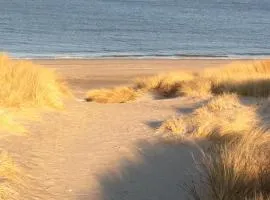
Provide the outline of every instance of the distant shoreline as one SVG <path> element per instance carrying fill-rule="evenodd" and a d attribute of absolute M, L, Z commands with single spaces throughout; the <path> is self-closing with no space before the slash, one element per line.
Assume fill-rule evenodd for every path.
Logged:
<path fill-rule="evenodd" d="M 157 59 L 172 60 L 242 60 L 265 59 L 270 59 L 270 53 L 262 55 L 258 54 L 254 54 L 238 55 L 225 55 L 203 54 L 197 54 L 199 55 L 193 54 L 174 54 L 170 55 L 162 54 L 153 54 L 149 55 L 137 54 L 107 54 L 109 55 L 103 54 L 95 54 L 91 55 L 83 54 L 79 55 L 73 54 L 62 54 L 64 55 L 58 54 L 48 54 L 41 55 L 35 54 L 31 55 L 31 54 L 28 55 L 8 53 L 7 54 L 16 59 L 35 60 L 116 60 L 120 59 L 129 60 L 153 60 Z"/>
<path fill-rule="evenodd" d="M 165 56 L 144 56 L 140 57 L 134 56 L 113 56 L 111 57 L 13 57 L 14 59 L 33 60 L 253 60 L 270 59 L 270 56 L 249 56 L 229 57 L 217 57 L 219 56 L 213 57 L 207 57 L 193 56 L 185 57 Z"/>

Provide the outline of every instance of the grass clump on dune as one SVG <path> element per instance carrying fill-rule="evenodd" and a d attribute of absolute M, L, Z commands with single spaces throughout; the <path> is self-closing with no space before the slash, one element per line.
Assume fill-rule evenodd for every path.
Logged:
<path fill-rule="evenodd" d="M 118 88 L 108 89 L 100 89 L 89 91 L 87 94 L 86 101 L 93 101 L 101 103 L 124 103 L 130 101 L 135 100 L 139 93 L 133 89 L 128 87 L 116 87 Z"/>
<path fill-rule="evenodd" d="M 219 145 L 213 145 L 207 152 L 206 150 L 200 166 L 202 180 L 198 183 L 201 190 L 195 185 L 192 190 L 192 196 L 197 200 L 222 200 L 257 199 L 266 200 L 270 199 L 270 160 L 269 156 L 270 152 L 270 137 L 269 132 L 265 132 L 254 129 L 256 130 L 249 131 L 241 137 Z"/>
<path fill-rule="evenodd" d="M 15 118 L 26 118 L 26 113 L 29 114 L 32 109 L 47 107 L 57 108 L 58 109 L 63 108 L 63 98 L 70 94 L 64 84 L 59 79 L 54 71 L 46 68 L 44 68 L 29 61 L 17 60 L 10 59 L 7 55 L 0 54 L 0 83 L 1 87 L 0 94 L 0 121 L 1 137 L 5 135 L 1 131 L 12 133 L 19 133 L 27 131 L 19 123 L 15 122 Z M 0 199 L 6 200 L 7 199 L 21 199 L 15 188 L 21 188 L 23 184 L 19 177 L 20 175 L 18 169 L 10 158 L 5 152 L 0 152 Z"/>
<path fill-rule="evenodd" d="M 184 117 L 177 117 L 175 116 L 167 120 L 162 123 L 159 129 L 159 131 L 167 133 L 170 133 L 175 136 L 182 137 L 186 136 L 187 132 L 188 132 L 186 124 L 186 118 Z"/>
<path fill-rule="evenodd" d="M 212 95 L 212 82 L 210 79 L 202 77 L 198 77 L 194 79 L 189 81 L 184 81 L 181 85 L 181 86 L 177 88 L 177 95 L 180 96 L 195 96 L 197 97 L 208 96 Z"/>
<path fill-rule="evenodd" d="M 12 114 L 3 109 L 4 110 L 0 110 L 0 127 L 1 131 L 8 132 L 10 135 L 10 133 L 15 134 L 22 134 L 26 132 L 26 129 L 21 125 L 14 120 L 14 114 Z M 4 136 L 2 133 L 0 137 L 1 140 L 1 136 Z"/>
<path fill-rule="evenodd" d="M 270 61 L 242 61 L 234 62 L 221 68 L 209 69 L 202 73 L 196 78 L 190 81 L 186 82 L 179 87 L 179 94 L 186 95 L 200 95 L 230 93 L 235 93 L 239 95 L 245 96 L 264 97 L 268 97 L 270 94 Z"/>
<path fill-rule="evenodd" d="M 266 60 L 261 61 L 236 61 L 221 68 L 216 68 L 206 69 L 204 73 L 200 73 L 196 76 L 189 73 L 171 73 L 144 78 L 140 78 L 135 81 L 135 88 L 139 88 L 148 91 L 153 91 L 164 97 L 179 96 L 205 96 L 226 93 L 235 93 L 243 96 L 266 97 L 270 95 L 270 61 Z"/>
<path fill-rule="evenodd" d="M 56 74 L 51 70 L 32 63 L 28 61 L 14 60 L 10 59 L 5 55 L 0 55 L 0 82 L 1 86 L 0 95 L 0 107 L 21 107 L 23 106 L 28 107 L 47 106 L 55 108 L 63 108 L 63 103 L 62 99 L 67 93 L 65 86 L 59 80 Z"/>
<path fill-rule="evenodd" d="M 135 80 L 135 87 L 144 91 L 151 91 L 155 92 L 161 96 L 168 97 L 172 97 L 177 95 L 178 88 L 180 87 L 183 81 L 191 80 L 195 77 L 190 73 L 182 72 L 176 72 L 174 73 L 163 74 L 159 75 L 150 77 L 139 78 Z"/>
<path fill-rule="evenodd" d="M 257 61 L 251 62 L 235 62 L 229 65 L 228 65 L 221 69 L 216 74 L 215 70 L 206 73 L 212 80 L 212 91 L 214 94 L 218 94 L 226 92 L 235 93 L 243 96 L 266 97 L 270 95 L 270 61 Z"/>
<path fill-rule="evenodd" d="M 241 74 L 246 74 L 247 76 L 251 76 L 254 74 L 270 74 L 270 60 L 259 60 L 255 61 L 234 61 L 228 64 L 227 64 L 220 68 L 214 68 L 206 69 L 204 72 L 204 76 L 216 76 L 214 75 L 221 77 L 230 77 Z"/>
<path fill-rule="evenodd" d="M 224 94 L 213 98 L 205 105 L 197 109 L 190 114 L 185 116 L 180 117 L 176 117 L 166 120 L 161 126 L 159 130 L 161 131 L 177 137 L 200 137 L 213 139 L 223 137 L 229 137 L 230 135 L 242 133 L 246 131 L 251 129 L 256 126 L 258 122 L 256 113 L 255 108 L 248 106 L 242 105 L 239 99 L 236 95 Z"/>
<path fill-rule="evenodd" d="M 13 161 L 6 152 L 1 152 L 0 155 L 0 180 L 1 178 L 0 185 L 0 199 L 2 200 L 19 199 L 18 191 L 17 191 L 14 189 L 21 186 L 20 181 L 20 172 L 18 168 L 14 163 Z"/>
<path fill-rule="evenodd" d="M 243 96 L 264 97 L 268 97 L 270 94 L 270 76 L 268 75 L 254 75 L 253 77 L 249 77 L 241 78 L 239 75 L 239 79 L 235 79 L 229 78 L 226 80 L 221 80 L 223 81 L 217 80 L 213 81 L 212 92 L 212 93 L 216 94 L 220 94 L 225 92 L 230 93 L 236 93 Z"/>
<path fill-rule="evenodd" d="M 0 127 L 1 131 L 16 133 L 20 133 L 25 132 L 25 128 L 15 121 L 14 118 L 22 114 L 22 109 L 33 109 L 47 107 L 56 108 L 58 109 L 63 108 L 63 98 L 70 94 L 66 87 L 59 79 L 56 73 L 50 69 L 44 68 L 29 61 L 19 60 L 14 60 L 3 54 L 0 54 L 0 82 L 1 86 L 0 95 Z M 23 118 L 26 118 L 25 113 Z"/>
<path fill-rule="evenodd" d="M 186 72 L 179 72 L 163 74 L 147 77 L 137 78 L 134 83 L 133 89 L 129 88 L 128 90 L 138 91 L 141 93 L 152 92 L 160 96 L 165 97 L 188 96 L 208 96 L 226 93 L 234 93 L 243 96 L 266 97 L 270 96 L 270 61 L 258 61 L 254 62 L 250 61 L 234 62 L 221 68 L 208 69 L 204 72 L 196 75 Z M 118 89 L 120 88 L 111 90 L 106 89 L 91 91 L 87 94 L 87 99 L 95 101 L 95 96 L 100 96 L 98 102 L 109 103 L 110 101 L 105 98 L 116 98 L 116 96 L 121 96 L 120 93 L 126 93 L 127 89 Z M 129 100 L 111 100 L 112 102 L 125 102 Z M 117 92 L 114 96 L 110 93 Z"/>
<path fill-rule="evenodd" d="M 154 92 L 162 96 L 167 97 L 171 97 L 176 95 L 179 85 L 184 80 L 189 80 L 193 78 L 193 75 L 186 73 L 170 73 L 168 74 L 160 75 L 149 77 L 140 78 L 136 79 L 133 87 L 118 87 L 111 89 L 100 89 L 89 91 L 86 96 L 86 101 L 95 101 L 101 103 L 123 103 L 134 100 L 139 96 L 146 92 Z"/>

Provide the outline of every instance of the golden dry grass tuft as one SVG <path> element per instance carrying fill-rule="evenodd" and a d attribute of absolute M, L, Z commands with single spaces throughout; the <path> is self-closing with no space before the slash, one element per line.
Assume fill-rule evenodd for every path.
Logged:
<path fill-rule="evenodd" d="M 254 61 L 234 61 L 220 68 L 214 68 L 206 69 L 203 74 L 205 75 L 203 76 L 218 76 L 229 77 L 234 76 L 240 74 L 248 76 L 252 76 L 254 74 L 269 74 L 270 72 L 270 60 L 258 60 Z"/>
<path fill-rule="evenodd" d="M 134 100 L 139 96 L 146 92 L 153 91 L 162 96 L 167 97 L 171 97 L 176 95 L 178 90 L 179 84 L 184 80 L 189 80 L 193 78 L 193 74 L 186 73 L 173 73 L 165 74 L 149 77 L 140 78 L 136 79 L 133 87 L 118 87 L 111 89 L 98 89 L 90 91 L 86 94 L 86 101 L 93 101 L 101 103 L 123 103 Z"/>
<path fill-rule="evenodd" d="M 15 134 L 26 132 L 25 128 L 16 121 L 21 116 L 26 117 L 25 113 L 21 113 L 25 108 L 29 111 L 37 110 L 37 108 L 46 108 L 50 107 L 59 109 L 63 108 L 63 97 L 71 95 L 64 83 L 60 81 L 55 72 L 51 70 L 32 63 L 28 61 L 18 60 L 13 60 L 4 54 L 0 54 L 0 83 L 1 87 L 0 94 L 0 121 L 1 137 L 5 137 L 4 133 Z M 0 154 L 0 199 L 6 200 L 11 199 L 21 199 L 16 189 L 22 187 L 23 182 L 20 178 L 20 172 L 18 168 L 6 153 L 1 151 Z"/>
<path fill-rule="evenodd" d="M 213 139 L 224 137 L 224 138 L 232 136 L 235 134 L 245 133 L 247 131 L 258 125 L 259 121 L 257 118 L 256 109 L 255 107 L 248 106 L 242 105 L 239 99 L 236 95 L 228 94 L 224 94 L 219 96 L 214 97 L 205 105 L 197 109 L 189 115 L 177 117 L 174 117 L 165 121 L 161 126 L 159 130 L 162 132 L 168 133 L 173 136 L 182 137 L 197 137 Z"/>
<path fill-rule="evenodd" d="M 202 96 L 214 94 L 231 93 L 235 93 L 239 95 L 245 96 L 264 97 L 268 97 L 270 94 L 270 61 L 266 60 L 260 61 L 236 61 L 232 63 L 221 68 L 214 68 L 206 70 L 197 77 L 190 81 L 186 81 L 178 88 L 179 92 L 179 95 L 194 96 Z"/>
<path fill-rule="evenodd" d="M 241 61 L 233 62 L 230 64 L 220 68 L 214 68 L 205 70 L 203 73 L 196 74 L 185 72 L 177 72 L 157 75 L 148 77 L 138 78 L 134 81 L 133 89 L 142 93 L 149 92 L 153 92 L 158 95 L 164 97 L 187 96 L 208 96 L 226 93 L 234 93 L 243 96 L 266 97 L 270 96 L 270 61 L 265 60 L 263 61 Z M 87 97 L 91 94 L 102 96 L 101 93 L 108 94 L 109 97 L 114 95 L 109 94 L 109 90 L 102 89 L 102 90 L 91 92 L 88 93 Z M 119 93 L 119 89 L 114 89 L 114 91 Z M 107 100 L 101 100 L 101 101 L 105 103 Z"/>
<path fill-rule="evenodd" d="M 212 92 L 215 94 L 223 93 L 224 92 L 236 93 L 240 95 L 246 96 L 265 97 L 269 96 L 270 92 L 270 61 L 257 61 L 253 62 L 249 62 L 233 62 L 232 64 L 228 65 L 223 68 L 218 71 L 220 72 L 215 72 L 216 70 L 206 72 L 206 76 L 209 76 L 212 80 Z"/>
<path fill-rule="evenodd" d="M 4 132 L 6 132 L 10 134 L 17 134 L 21 135 L 26 132 L 26 129 L 20 124 L 14 120 L 14 114 L 11 113 L 4 109 L 3 109 L 1 110 L 0 111 L 0 130 Z M 1 132 L 0 140 L 2 135 L 4 138 L 4 136 Z"/>
<path fill-rule="evenodd" d="M 177 91 L 177 95 L 180 96 L 194 96 L 199 97 L 210 96 L 212 93 L 212 83 L 211 79 L 202 77 L 198 77 L 191 80 L 182 82 L 181 87 L 178 87 Z"/>
<path fill-rule="evenodd" d="M 136 89 L 140 89 L 144 91 L 151 91 L 155 92 L 160 95 L 166 97 L 172 97 L 177 95 L 178 88 L 180 87 L 183 81 L 193 80 L 194 76 L 194 75 L 190 73 L 184 72 L 176 72 L 174 73 L 160 74 L 160 75 L 149 77 L 139 78 L 135 80 L 135 87 Z"/>
<path fill-rule="evenodd" d="M 153 91 L 165 97 L 176 96 L 213 96 L 208 103 L 185 116 L 174 117 L 165 121 L 158 130 L 177 138 L 197 137 L 210 139 L 214 144 L 209 150 L 205 150 L 204 156 L 201 165 L 203 173 L 202 175 L 203 179 L 198 187 L 204 188 L 201 192 L 197 190 L 197 186 L 192 189 L 193 199 L 225 200 L 251 199 L 270 200 L 270 133 L 261 129 L 269 126 L 262 125 L 262 118 L 259 114 L 257 106 L 248 105 L 244 105 L 238 96 L 267 97 L 270 95 L 270 60 L 263 61 L 240 61 L 234 62 L 221 68 L 211 69 L 205 71 L 197 76 L 191 76 L 188 78 L 174 78 L 168 75 L 150 77 L 137 80 L 135 88 L 139 88 L 145 91 Z"/>
<path fill-rule="evenodd" d="M 23 126 L 16 122 L 14 118 L 20 115 L 21 109 L 50 108 L 48 107 L 60 109 L 63 108 L 63 98 L 71 95 L 65 84 L 60 80 L 56 73 L 52 70 L 44 68 L 29 61 L 19 60 L 14 60 L 3 54 L 0 54 L 0 82 L 1 86 L 0 95 L 0 127 L 1 131 L 12 133 L 20 133 L 27 132 Z M 3 136 L 2 132 L 0 136 Z M 26 115 L 24 115 L 25 119 Z"/>
<path fill-rule="evenodd" d="M 17 188 L 21 186 L 21 180 L 20 176 L 21 172 L 20 171 L 13 161 L 9 156 L 7 153 L 2 151 L 0 154 L 0 180 L 1 178 L 0 185 L 0 199 L 2 200 L 19 199 L 19 196 L 18 191 L 15 190 L 15 188 Z"/>
<path fill-rule="evenodd" d="M 175 116 L 167 120 L 162 123 L 160 129 L 159 127 L 159 131 L 167 133 L 170 133 L 175 136 L 181 136 L 179 137 L 185 136 L 185 135 L 187 132 L 187 126 L 186 121 L 184 117 L 177 117 Z"/>
<path fill-rule="evenodd" d="M 135 83 L 135 87 L 146 91 L 153 91 L 160 95 L 165 97 L 180 96 L 203 96 L 226 93 L 235 93 L 243 96 L 266 97 L 270 95 L 270 60 L 263 60 L 261 61 L 236 61 L 224 66 L 225 67 L 207 69 L 202 73 L 195 76 L 191 73 L 183 72 L 178 72 L 158 75 L 156 76 L 140 78 L 136 79 Z"/>
<path fill-rule="evenodd" d="M 135 100 L 140 94 L 139 92 L 134 90 L 134 89 L 127 87 L 116 87 L 118 88 L 108 89 L 100 89 L 89 91 L 87 94 L 86 101 L 94 101 L 100 103 L 124 103 L 126 102 Z"/>
<path fill-rule="evenodd" d="M 214 145 L 207 151 L 205 151 L 200 167 L 202 180 L 198 183 L 202 190 L 203 188 L 203 192 L 198 189 L 198 187 L 194 186 L 191 194 L 195 200 L 228 200 L 251 199 L 261 199 L 265 200 L 270 199 L 270 160 L 269 156 L 270 152 L 270 133 L 255 129 L 250 131 L 249 131 L 241 137 L 218 145 Z"/>
<path fill-rule="evenodd" d="M 1 86 L 0 95 L 0 107 L 31 107 L 46 106 L 56 108 L 63 108 L 63 98 L 68 92 L 66 88 L 56 75 L 54 71 L 34 64 L 29 61 L 15 60 L 10 59 L 7 55 L 0 55 L 0 82 Z"/>

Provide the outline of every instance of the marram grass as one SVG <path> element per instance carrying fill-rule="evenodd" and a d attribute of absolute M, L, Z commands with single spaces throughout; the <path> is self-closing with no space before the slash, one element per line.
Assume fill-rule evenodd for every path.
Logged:
<path fill-rule="evenodd" d="M 263 60 L 261 61 L 235 61 L 230 64 L 220 67 L 206 69 L 205 71 L 195 76 L 191 73 L 181 72 L 168 73 L 150 77 L 136 79 L 134 87 L 142 89 L 146 91 L 153 91 L 164 97 L 179 96 L 206 96 L 227 93 L 235 93 L 242 96 L 267 97 L 270 95 L 270 60 Z"/>
<path fill-rule="evenodd" d="M 266 132 L 259 129 L 255 129 L 248 131 L 241 137 L 219 144 L 214 144 L 209 150 L 205 150 L 204 153 L 203 158 L 199 166 L 201 180 L 191 187 L 191 195 L 194 200 L 241 200 L 239 199 L 248 200 L 270 200 L 270 160 L 269 156 L 270 150 L 270 136 L 269 132 Z"/>
<path fill-rule="evenodd" d="M 204 72 L 196 74 L 185 72 L 174 72 L 161 74 L 154 76 L 138 78 L 135 80 L 133 86 L 129 88 L 122 87 L 111 89 L 104 89 L 89 91 L 87 94 L 86 100 L 95 101 L 104 103 L 115 102 L 113 103 L 126 102 L 135 99 L 137 95 L 131 95 L 139 91 L 140 94 L 148 92 L 153 92 L 158 95 L 164 97 L 189 96 L 205 96 L 218 95 L 226 93 L 237 94 L 241 96 L 264 97 L 268 97 L 270 94 L 270 60 L 263 60 L 261 61 L 236 61 L 222 67 L 206 69 Z M 114 91 L 116 94 L 112 94 Z"/>
<path fill-rule="evenodd" d="M 15 200 L 20 198 L 19 194 L 18 189 L 22 187 L 21 178 L 22 178 L 22 174 L 20 170 L 16 165 L 14 162 L 7 153 L 8 152 L 1 151 L 0 154 L 0 200 Z"/>
<path fill-rule="evenodd" d="M 0 107 L 33 107 L 46 106 L 56 108 L 63 108 L 63 97 L 67 94 L 67 90 L 54 71 L 50 69 L 44 68 L 29 61 L 19 60 L 11 60 L 8 56 L 4 55 L 0 55 L 0 83 L 1 87 L 0 94 Z"/>
<path fill-rule="evenodd" d="M 181 85 L 178 89 L 180 95 L 185 95 L 198 96 L 213 95 L 227 93 L 235 93 L 242 96 L 264 97 L 268 97 L 270 94 L 270 61 L 266 60 L 261 61 L 235 61 L 230 64 L 220 68 L 207 69 L 196 78 L 192 80 L 188 81 Z"/>
<path fill-rule="evenodd" d="M 27 108 L 27 110 L 48 107 L 60 109 L 63 108 L 63 101 L 64 97 L 70 95 L 70 94 L 67 88 L 59 79 L 56 73 L 50 69 L 44 68 L 29 61 L 19 60 L 14 60 L 3 54 L 0 54 L 0 83 L 1 87 L 0 92 L 0 124 L 1 136 L 3 136 L 2 132 L 15 133 L 21 133 L 26 131 L 24 127 L 14 120 L 22 114 L 21 111 Z M 6 152 L 1 150 L 0 155 L 0 200 L 21 199 L 17 189 L 22 187 L 23 183 L 20 177 L 20 170 Z"/>
<path fill-rule="evenodd" d="M 155 76 L 149 77 L 137 78 L 134 82 L 133 87 L 117 87 L 110 89 L 101 89 L 91 90 L 87 92 L 86 97 L 86 101 L 94 101 L 100 103 L 123 103 L 135 100 L 138 97 L 147 92 L 154 92 L 161 96 L 168 97 L 172 97 L 177 94 L 178 88 L 180 83 L 185 80 L 189 80 L 193 78 L 192 74 L 181 72 L 173 73 L 163 74 Z"/>
<path fill-rule="evenodd" d="M 29 61 L 21 60 L 14 60 L 3 54 L 0 54 L 0 83 L 1 87 L 0 92 L 0 130 L 5 132 L 19 134 L 26 132 L 26 129 L 15 120 L 21 113 L 24 108 L 30 111 L 27 114 L 32 110 L 37 110 L 41 108 L 50 108 L 63 109 L 63 99 L 71 94 L 65 85 L 53 70 L 42 67 Z M 24 114 L 25 118 L 29 116 Z M 2 132 L 0 136 L 3 136 Z"/>
<path fill-rule="evenodd" d="M 164 132 L 175 137 L 195 137 L 213 139 L 225 138 L 235 134 L 243 134 L 247 131 L 257 126 L 259 123 L 256 112 L 256 108 L 249 106 L 242 105 L 239 99 L 236 95 L 228 94 L 224 94 L 213 98 L 207 103 L 203 106 L 193 111 L 192 113 L 185 116 L 180 116 L 171 118 L 162 123 L 161 128 L 160 126 L 159 131 Z"/>
<path fill-rule="evenodd" d="M 4 109 L 3 109 L 1 110 L 0 111 L 0 130 L 4 132 L 6 132 L 10 134 L 17 134 L 21 135 L 28 131 L 19 123 L 14 120 L 14 114 L 11 113 Z M 1 136 L 5 136 L 1 133 L 0 138 L 1 140 Z"/>
<path fill-rule="evenodd" d="M 117 88 L 109 89 L 102 89 L 92 90 L 87 93 L 86 101 L 94 101 L 100 103 L 123 103 L 134 100 L 140 95 L 139 92 L 134 90 L 134 89 L 127 87 L 115 87 Z"/>
<path fill-rule="evenodd" d="M 143 91 L 148 92 L 154 92 L 161 96 L 168 97 L 172 97 L 177 95 L 178 88 L 179 88 L 184 81 L 188 81 L 193 79 L 194 75 L 190 73 L 184 72 L 175 72 L 173 73 L 166 73 L 154 76 L 149 77 L 137 78 L 135 81 L 135 85 L 134 87 Z"/>

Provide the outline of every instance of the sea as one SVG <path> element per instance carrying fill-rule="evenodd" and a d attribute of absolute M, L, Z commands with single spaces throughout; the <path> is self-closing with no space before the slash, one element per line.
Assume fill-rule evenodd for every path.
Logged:
<path fill-rule="evenodd" d="M 270 57 L 270 0 L 0 0 L 0 52 L 6 52 L 14 57 L 23 58 L 107 58 L 115 57 L 154 58 L 158 57 L 169 58 L 215 58 Z"/>

